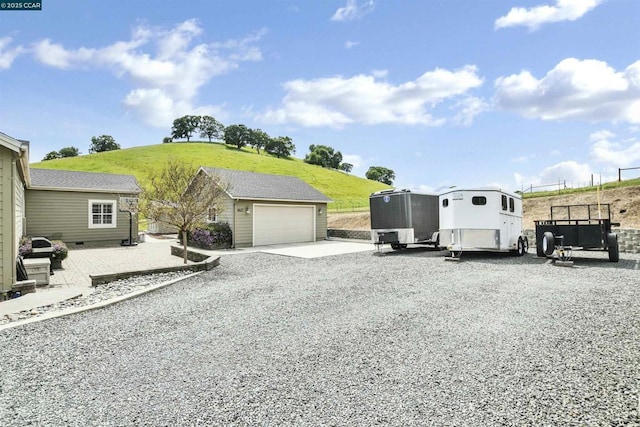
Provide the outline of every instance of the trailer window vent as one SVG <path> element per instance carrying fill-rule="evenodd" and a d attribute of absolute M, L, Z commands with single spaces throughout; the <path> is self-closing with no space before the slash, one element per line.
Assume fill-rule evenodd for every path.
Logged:
<path fill-rule="evenodd" d="M 509 198 L 509 208 L 510 212 L 515 212 L 515 203 L 513 198 Z"/>
<path fill-rule="evenodd" d="M 506 211 L 507 209 L 507 197 L 506 195 L 502 195 L 501 197 L 502 205 L 502 210 Z"/>
<path fill-rule="evenodd" d="M 482 196 L 476 196 L 472 197 L 472 204 L 475 205 L 486 205 L 487 201 L 486 197 Z"/>
<path fill-rule="evenodd" d="M 442 206 L 446 208 L 446 206 L 447 208 L 449 204 L 449 200 L 445 198 L 445 199 L 442 200 Z"/>

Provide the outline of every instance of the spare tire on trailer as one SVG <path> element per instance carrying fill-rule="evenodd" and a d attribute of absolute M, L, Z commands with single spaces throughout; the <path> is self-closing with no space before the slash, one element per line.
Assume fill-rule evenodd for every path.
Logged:
<path fill-rule="evenodd" d="M 619 262 L 619 249 L 617 235 L 616 233 L 607 233 L 607 243 L 609 259 L 610 262 Z"/>
<path fill-rule="evenodd" d="M 552 232 L 547 231 L 543 234 L 542 245 L 542 249 L 545 256 L 551 256 L 553 253 L 555 249 L 555 238 Z"/>

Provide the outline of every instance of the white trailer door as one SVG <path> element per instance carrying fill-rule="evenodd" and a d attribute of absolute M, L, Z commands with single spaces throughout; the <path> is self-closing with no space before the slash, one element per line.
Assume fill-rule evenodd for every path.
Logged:
<path fill-rule="evenodd" d="M 254 210 L 253 245 L 256 246 L 286 243 L 308 242 L 315 241 L 315 206 L 279 205 L 261 205 L 255 204 Z"/>

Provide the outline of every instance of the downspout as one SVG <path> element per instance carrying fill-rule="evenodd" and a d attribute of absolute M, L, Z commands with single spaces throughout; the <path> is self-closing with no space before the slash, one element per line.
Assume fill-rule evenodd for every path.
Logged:
<path fill-rule="evenodd" d="M 12 250 L 11 255 L 11 277 L 12 285 L 17 281 L 16 262 L 15 260 L 20 249 L 16 245 L 16 218 L 15 209 L 17 196 L 16 193 L 16 179 L 17 165 L 16 158 L 12 156 L 11 179 L 11 204 L 12 208 L 10 213 L 11 219 L 11 246 Z M 10 286 L 9 290 L 11 290 Z"/>

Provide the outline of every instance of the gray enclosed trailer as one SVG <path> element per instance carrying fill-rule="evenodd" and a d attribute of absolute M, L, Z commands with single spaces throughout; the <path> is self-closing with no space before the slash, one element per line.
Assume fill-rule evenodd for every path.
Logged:
<path fill-rule="evenodd" d="M 429 244 L 438 245 L 439 216 L 439 200 L 438 195 L 413 192 L 409 190 L 383 190 L 370 195 L 371 232 L 373 243 L 377 245 L 390 244 L 393 249 L 403 249 L 409 244 Z"/>

